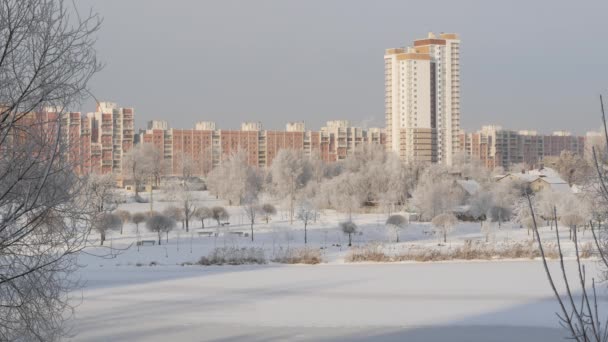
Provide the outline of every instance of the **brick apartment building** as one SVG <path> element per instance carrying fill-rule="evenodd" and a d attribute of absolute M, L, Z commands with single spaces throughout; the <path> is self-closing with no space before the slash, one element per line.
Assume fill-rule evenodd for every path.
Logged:
<path fill-rule="evenodd" d="M 545 157 L 558 156 L 565 150 L 583 156 L 585 152 L 585 136 L 572 136 L 569 132 L 559 131 L 555 132 L 551 135 L 540 135 L 535 131 L 522 131 L 506 130 L 499 126 L 483 126 L 481 130 L 474 133 L 461 132 L 460 137 L 461 152 L 467 156 L 477 158 L 488 168 L 502 167 L 508 169 L 512 164 L 522 163 L 532 166 L 541 163 Z"/>
<path fill-rule="evenodd" d="M 386 139 L 383 130 L 376 128 L 365 129 L 350 126 L 349 121 L 331 121 L 319 131 L 306 131 L 303 122 L 287 123 L 285 131 L 263 130 L 260 122 L 247 122 L 242 124 L 240 130 L 228 130 L 216 129 L 214 122 L 200 122 L 196 124 L 194 129 L 171 129 L 164 121 L 152 121 L 148 123 L 148 129 L 140 131 L 139 138 L 140 143 L 150 143 L 163 152 L 168 175 L 180 175 L 184 161 L 189 160 L 194 167 L 193 173 L 200 176 L 205 174 L 234 152 L 241 150 L 247 154 L 249 164 L 258 167 L 265 167 L 270 166 L 280 150 L 286 148 L 302 151 L 307 157 L 317 153 L 321 159 L 327 162 L 342 160 L 358 146 L 366 143 L 384 144 Z"/>

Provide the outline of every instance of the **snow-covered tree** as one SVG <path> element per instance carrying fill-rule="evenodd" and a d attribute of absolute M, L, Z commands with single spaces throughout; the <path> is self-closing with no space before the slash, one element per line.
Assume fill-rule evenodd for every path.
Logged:
<path fill-rule="evenodd" d="M 256 197 L 250 197 L 245 199 L 242 207 L 250 224 L 251 236 L 251 241 L 254 242 L 254 225 L 258 217 L 262 212 L 260 205 L 259 205 Z"/>
<path fill-rule="evenodd" d="M 167 198 L 178 203 L 179 203 L 180 208 L 183 215 L 183 223 L 185 223 L 186 232 L 188 232 L 191 219 L 194 215 L 196 209 L 195 204 L 195 193 L 191 189 L 189 177 L 183 179 L 181 183 L 177 183 L 171 184 L 167 186 L 166 191 Z M 173 219 L 177 221 L 177 217 Z"/>
<path fill-rule="evenodd" d="M 211 209 L 212 211 L 212 217 L 217 221 L 217 225 L 220 226 L 222 220 L 228 220 L 229 218 L 229 214 L 227 210 L 223 207 L 219 206 L 215 206 Z"/>
<path fill-rule="evenodd" d="M 307 200 L 300 200 L 297 206 L 297 211 L 296 215 L 297 219 L 301 221 L 304 225 L 304 241 L 307 245 L 307 227 L 310 222 L 315 219 L 317 214 L 315 208 L 311 202 Z"/>
<path fill-rule="evenodd" d="M 94 220 L 93 227 L 96 231 L 100 233 L 100 244 L 103 245 L 106 239 L 106 234 L 110 231 L 119 229 L 122 225 L 122 220 L 118 215 L 104 212 L 97 215 Z"/>
<path fill-rule="evenodd" d="M 212 170 L 207 177 L 207 185 L 210 191 L 218 197 L 228 200 L 229 204 L 235 203 L 240 204 L 247 197 L 258 194 L 262 188 L 264 179 L 263 170 L 251 167 L 248 162 L 247 154 L 244 151 L 240 150 L 235 153 L 231 154 L 228 158 L 222 161 L 220 165 Z"/>
<path fill-rule="evenodd" d="M 171 218 L 164 215 L 160 215 L 156 214 L 156 215 L 151 216 L 147 219 L 146 223 L 146 227 L 149 231 L 157 233 L 158 237 L 158 244 L 161 245 L 161 239 L 162 233 L 166 233 L 168 243 L 168 234 L 176 225 L 175 221 Z"/>
<path fill-rule="evenodd" d="M 167 207 L 162 211 L 163 215 L 170 218 L 176 222 L 181 222 L 182 224 L 182 228 L 184 228 L 184 220 L 185 218 L 183 209 L 179 207 L 172 205 Z"/>
<path fill-rule="evenodd" d="M 115 213 L 121 220 L 120 232 L 121 236 L 123 234 L 123 230 L 124 224 L 126 224 L 130 222 L 132 218 L 130 212 L 125 210 L 119 210 L 115 211 Z"/>
<path fill-rule="evenodd" d="M 367 197 L 368 188 L 365 183 L 362 176 L 356 173 L 346 172 L 332 179 L 326 186 L 328 189 L 331 203 L 334 208 L 340 211 L 347 213 L 349 220 L 351 220 L 353 211 L 359 209 Z"/>
<path fill-rule="evenodd" d="M 340 228 L 344 234 L 348 235 L 349 240 L 348 247 L 352 246 L 352 234 L 356 233 L 358 229 L 357 225 L 354 222 L 350 221 L 340 222 Z"/>
<path fill-rule="evenodd" d="M 303 156 L 302 152 L 290 149 L 281 149 L 272 162 L 270 169 L 270 174 L 272 182 L 272 189 L 278 198 L 287 200 L 289 204 L 290 223 L 293 224 L 293 220 L 295 212 L 295 207 L 296 195 L 298 191 L 306 186 L 312 175 L 310 162 Z"/>
<path fill-rule="evenodd" d="M 485 188 L 483 188 L 478 191 L 470 198 L 468 202 L 469 206 L 469 214 L 475 219 L 480 221 L 482 225 L 488 216 L 490 210 L 494 205 L 494 201 L 493 192 L 492 192 Z"/>
<path fill-rule="evenodd" d="M 92 206 L 92 210 L 97 213 L 110 212 L 116 209 L 118 205 L 118 197 L 116 193 L 116 185 L 114 177 L 112 174 L 99 175 L 94 173 L 89 175 L 87 179 L 87 183 L 88 203 Z"/>
<path fill-rule="evenodd" d="M 386 226 L 392 229 L 393 229 L 396 242 L 399 242 L 399 230 L 404 229 L 409 223 L 408 219 L 405 216 L 401 215 L 392 215 L 387 219 L 386 224 Z"/>
<path fill-rule="evenodd" d="M 443 213 L 436 216 L 432 219 L 431 223 L 434 228 L 436 234 L 443 237 L 443 242 L 446 243 L 447 241 L 447 235 L 454 227 L 458 223 L 458 219 L 451 213 Z"/>
<path fill-rule="evenodd" d="M 458 205 L 462 203 L 463 199 L 463 193 L 461 189 L 455 186 L 453 179 L 449 176 L 448 171 L 443 165 L 431 165 L 423 172 L 416 188 L 413 193 L 412 198 L 414 207 L 418 210 L 420 215 L 423 220 L 430 220 L 439 214 L 453 210 Z"/>
<path fill-rule="evenodd" d="M 268 224 L 271 216 L 276 215 L 277 212 L 276 207 L 269 203 L 266 203 L 261 206 L 261 209 L 264 216 L 264 218 L 267 224 Z"/>
<path fill-rule="evenodd" d="M 204 207 L 198 207 L 194 213 L 194 216 L 201 221 L 202 228 L 205 228 L 204 220 L 208 219 L 213 218 L 213 213 L 211 209 L 203 206 Z"/>
<path fill-rule="evenodd" d="M 145 222 L 147 217 L 146 218 L 146 214 L 139 212 L 132 214 L 132 222 L 136 224 L 136 232 L 139 233 L 139 224 Z"/>

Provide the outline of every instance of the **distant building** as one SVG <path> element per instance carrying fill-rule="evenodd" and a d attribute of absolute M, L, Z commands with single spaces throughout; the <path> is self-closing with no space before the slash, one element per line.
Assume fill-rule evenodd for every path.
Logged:
<path fill-rule="evenodd" d="M 460 112 L 460 40 L 456 34 L 441 34 L 437 37 L 430 32 L 427 38 L 414 41 L 413 47 L 387 49 L 384 56 L 385 68 L 385 105 L 387 149 L 397 153 L 405 162 L 420 162 L 431 163 L 438 162 L 449 165 L 453 164 L 453 156 L 459 150 Z"/>
<path fill-rule="evenodd" d="M 161 120 L 150 120 L 152 121 L 148 121 L 147 128 L 148 129 L 161 129 L 165 130 L 169 128 L 169 125 L 167 121 Z"/>
<path fill-rule="evenodd" d="M 573 136 L 568 132 L 562 131 L 555 132 L 551 135 L 540 135 L 535 131 L 527 130 L 523 131 L 507 130 L 495 125 L 485 126 L 475 133 L 466 133 L 462 131 L 459 136 L 460 144 L 460 151 L 466 156 L 478 159 L 488 168 L 502 167 L 508 170 L 512 165 L 521 163 L 531 166 L 540 165 L 545 157 L 559 156 L 562 151 L 569 151 L 582 156 L 585 149 L 585 137 Z"/>
<path fill-rule="evenodd" d="M 189 159 L 194 165 L 194 174 L 201 176 L 207 174 L 212 168 L 217 166 L 232 154 L 238 151 L 245 151 L 249 165 L 260 167 L 269 167 L 281 149 L 290 149 L 302 151 L 305 156 L 311 156 L 316 155 L 327 163 L 343 159 L 357 147 L 363 144 L 385 144 L 385 134 L 382 129 L 376 128 L 364 129 L 357 127 L 351 127 L 348 121 L 330 121 L 319 131 L 306 131 L 303 122 L 287 123 L 285 131 L 263 130 L 260 122 L 243 123 L 240 130 L 228 130 L 216 129 L 215 124 L 204 122 L 200 122 L 195 125 L 195 129 L 151 129 L 139 131 L 139 142 L 153 144 L 163 152 L 167 167 L 166 174 L 171 175 L 180 175 L 184 159 Z"/>

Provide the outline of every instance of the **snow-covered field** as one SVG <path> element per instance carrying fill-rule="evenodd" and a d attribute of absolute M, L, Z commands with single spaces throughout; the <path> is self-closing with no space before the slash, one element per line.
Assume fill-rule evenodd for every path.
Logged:
<path fill-rule="evenodd" d="M 132 247 L 110 258 L 107 248 L 90 248 L 87 253 L 107 256 L 103 259 L 85 253 L 79 258 L 83 267 L 79 274 L 86 285 L 82 292 L 74 293 L 75 302 L 82 301 L 76 309 L 72 341 L 285 341 L 555 341 L 563 337 L 564 331 L 558 326 L 554 312 L 557 308 L 539 260 L 482 261 L 425 263 L 351 264 L 344 263 L 347 239 L 337 228 L 338 222 L 345 219 L 344 214 L 326 213 L 309 227 L 309 247 L 322 249 L 324 263 L 317 265 L 286 265 L 274 264 L 247 266 L 181 266 L 182 263 L 194 262 L 217 246 L 255 246 L 264 248 L 268 259 L 280 249 L 303 245 L 303 225 L 299 221 L 292 225 L 279 213 L 270 224 L 260 223 L 255 226 L 255 241 L 228 233 L 232 231 L 249 232 L 244 213 L 237 207 L 231 207 L 230 228 L 218 228 L 210 221 L 208 230 L 219 233 L 217 237 L 198 236 L 200 222 L 195 220 L 193 232 L 187 233 L 178 227 L 169 236 L 169 243 L 161 245 L 136 247 L 133 243 L 137 238 L 134 225 L 127 225 L 122 235 L 116 232 L 110 234 L 105 244 L 119 249 Z M 353 217 L 363 233 L 354 237 L 353 244 L 386 243 L 385 248 L 399 250 L 413 247 L 453 248 L 468 240 L 485 240 L 477 223 L 462 223 L 450 234 L 447 246 L 439 247 L 428 224 L 412 224 L 401 232 L 399 244 L 389 243 L 385 225 L 386 214 L 360 214 Z M 525 230 L 507 224 L 490 236 L 493 243 L 530 240 Z M 149 210 L 149 204 L 129 203 L 120 207 L 133 212 Z M 201 192 L 200 205 L 211 206 L 219 203 Z M 140 239 L 154 240 L 155 236 L 140 225 Z M 548 242 L 554 239 L 554 232 L 547 227 L 541 233 Z M 588 260 L 589 273 L 595 273 L 595 261 Z M 169 202 L 157 202 L 154 209 L 160 211 Z M 564 242 L 568 255 L 572 249 L 572 243 Z M 604 286 L 602 294 L 604 306 L 608 305 Z M 570 259 L 566 266 L 575 266 Z"/>

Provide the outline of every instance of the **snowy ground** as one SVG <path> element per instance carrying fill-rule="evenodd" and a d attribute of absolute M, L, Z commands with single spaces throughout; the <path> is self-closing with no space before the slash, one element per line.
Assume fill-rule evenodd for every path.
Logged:
<path fill-rule="evenodd" d="M 84 267 L 79 274 L 86 285 L 83 291 L 73 294 L 83 300 L 76 310 L 72 341 L 277 341 L 555 341 L 563 337 L 563 331 L 558 326 L 553 312 L 557 309 L 543 272 L 542 263 L 537 260 L 374 264 L 345 264 L 346 238 L 337 228 L 337 223 L 345 218 L 341 214 L 327 213 L 309 229 L 309 247 L 323 249 L 324 263 L 319 265 L 193 266 L 179 266 L 184 262 L 194 262 L 217 246 L 256 246 L 265 248 L 268 258 L 279 249 L 303 245 L 302 223 L 291 224 L 280 214 L 269 224 L 255 225 L 255 243 L 244 237 L 235 236 L 228 231 L 249 231 L 240 208 L 231 207 L 230 229 L 212 227 L 205 229 L 220 233 L 218 237 L 200 237 L 195 231 L 187 233 L 179 228 L 170 234 L 168 244 L 137 248 L 131 244 L 138 239 L 155 239 L 155 234 L 147 233 L 141 225 L 139 238 L 133 225 L 126 226 L 123 235 L 112 233 L 106 244 L 118 248 L 132 247 L 115 257 L 103 259 L 84 254 L 79 260 Z M 353 217 L 363 233 L 353 239 L 356 246 L 371 242 L 387 243 L 388 237 L 382 223 L 387 216 L 379 214 L 364 214 Z M 386 248 L 405 249 L 415 246 L 438 247 L 428 224 L 412 224 L 401 233 L 401 244 L 387 244 Z M 448 239 L 447 249 L 469 240 L 484 240 L 477 223 L 460 224 Z M 526 231 L 507 224 L 492 236 L 492 242 L 529 240 Z M 149 210 L 149 204 L 130 203 L 121 207 L 133 212 Z M 210 206 L 219 203 L 201 193 L 201 204 Z M 543 239 L 554 240 L 554 231 L 543 227 Z M 92 248 L 87 252 L 98 255 L 107 254 L 107 248 Z M 590 259 L 588 273 L 595 273 L 595 262 Z M 159 210 L 170 203 L 157 202 L 154 209 Z M 565 242 L 569 254 L 573 244 Z M 608 304 L 603 290 L 604 307 Z M 194 227 L 200 228 L 200 222 L 195 221 Z M 147 266 L 153 261 L 159 266 Z"/>

